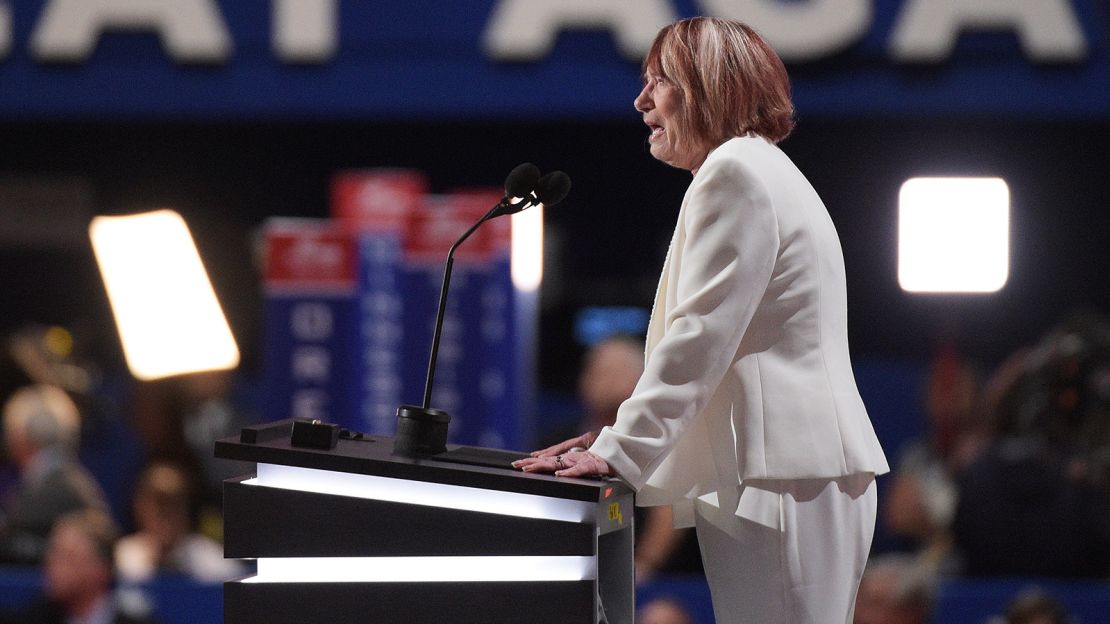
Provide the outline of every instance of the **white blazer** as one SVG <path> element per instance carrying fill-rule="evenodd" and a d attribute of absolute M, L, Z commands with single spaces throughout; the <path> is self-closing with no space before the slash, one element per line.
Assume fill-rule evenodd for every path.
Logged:
<path fill-rule="evenodd" d="M 709 153 L 685 194 L 659 284 L 646 340 L 646 368 L 631 397 L 620 406 L 614 425 L 603 430 L 590 448 L 638 491 L 638 505 L 675 504 L 734 486 L 746 479 L 830 478 L 864 472 L 883 474 L 890 470 L 858 392 L 850 363 L 847 336 L 845 270 L 840 242 L 825 206 L 803 175 L 781 150 L 762 137 L 733 138 Z"/>

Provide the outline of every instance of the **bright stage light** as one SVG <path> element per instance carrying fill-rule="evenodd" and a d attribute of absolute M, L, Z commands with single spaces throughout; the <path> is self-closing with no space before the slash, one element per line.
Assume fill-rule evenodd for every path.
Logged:
<path fill-rule="evenodd" d="M 275 464 L 257 463 L 256 478 L 247 480 L 243 484 L 421 505 L 519 517 L 575 522 L 584 522 L 594 514 L 593 503 L 558 498 L 429 482 L 400 479 L 379 476 L 336 472 Z"/>
<path fill-rule="evenodd" d="M 934 293 L 983 293 L 999 291 L 1007 281 L 1009 268 L 1009 190 L 1004 180 L 997 178 L 912 178 L 902 185 L 899 196 L 898 281 L 903 290 L 911 292 Z"/>
<path fill-rule="evenodd" d="M 440 557 L 396 557 L 258 558 L 257 563 L 257 575 L 244 580 L 251 583 L 314 582 L 344 583 L 361 582 L 475 582 L 570 581 L 591 580 L 596 578 L 596 557 L 586 556 L 444 556 Z"/>
<path fill-rule="evenodd" d="M 511 276 L 513 284 L 517 289 L 531 292 L 537 290 L 543 278 L 543 212 L 544 206 L 541 204 L 511 216 Z"/>
<path fill-rule="evenodd" d="M 90 237 L 120 335 L 127 364 L 135 378 L 147 380 L 194 372 L 231 369 L 239 364 L 239 352 L 187 226 L 181 216 L 172 210 L 160 210 L 131 216 L 93 218 L 89 228 Z"/>

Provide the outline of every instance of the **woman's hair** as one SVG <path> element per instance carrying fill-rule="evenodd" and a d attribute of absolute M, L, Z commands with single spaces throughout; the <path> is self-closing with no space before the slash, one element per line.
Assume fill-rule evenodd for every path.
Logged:
<path fill-rule="evenodd" d="M 794 125 L 789 79 L 782 61 L 766 41 L 750 27 L 738 21 L 709 17 L 696 17 L 669 24 L 657 35 L 643 63 L 644 72 L 664 76 L 683 92 L 683 123 L 685 133 L 714 147 L 732 137 L 756 134 L 776 143 L 790 135 Z"/>
<path fill-rule="evenodd" d="M 163 513 L 173 515 L 182 515 L 188 518 L 190 507 L 190 486 L 187 475 L 180 467 L 165 462 L 155 462 L 148 466 L 142 473 L 136 486 L 134 496 L 136 501 L 143 501 Z"/>
<path fill-rule="evenodd" d="M 58 448 L 68 452 L 76 452 L 79 440 L 80 414 L 77 407 L 67 393 L 59 387 L 45 384 L 35 384 L 18 389 L 4 404 L 2 415 L 5 434 L 10 437 L 16 435 L 23 437 L 36 449 Z"/>

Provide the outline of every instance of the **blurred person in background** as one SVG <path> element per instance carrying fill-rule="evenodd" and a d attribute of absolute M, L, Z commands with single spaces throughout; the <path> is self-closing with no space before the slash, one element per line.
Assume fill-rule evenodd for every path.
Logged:
<path fill-rule="evenodd" d="M 676 599 L 665 597 L 660 597 L 647 602 L 638 609 L 635 618 L 636 624 L 694 624 L 694 620 L 684 605 Z"/>
<path fill-rule="evenodd" d="M 909 541 L 924 563 L 940 573 L 952 572 L 958 565 L 952 558 L 952 543 L 951 526 L 957 503 L 957 476 L 987 443 L 989 434 L 983 424 L 978 375 L 952 348 L 945 348 L 939 353 L 928 374 L 924 390 L 924 404 L 927 430 L 924 438 L 911 441 L 901 451 L 882 510 L 882 517 L 891 532 Z"/>
<path fill-rule="evenodd" d="M 604 427 L 614 424 L 619 405 L 631 395 L 643 371 L 644 341 L 626 334 L 614 334 L 599 341 L 587 351 L 578 381 L 578 392 L 584 411 L 582 420 L 574 432 L 591 431 L 597 434 Z M 678 529 L 674 527 L 670 506 L 635 507 L 635 575 L 637 584 L 647 582 L 658 573 L 669 574 L 700 574 L 702 570 L 696 537 L 690 528 Z M 556 437 L 559 442 L 573 433 Z"/>
<path fill-rule="evenodd" d="M 113 545 L 118 533 L 113 520 L 103 511 L 90 509 L 67 514 L 59 519 L 51 533 L 43 565 L 44 590 L 42 598 L 18 612 L 0 616 L 1 624 L 150 624 L 154 622 L 145 605 L 134 605 L 113 592 Z"/>
<path fill-rule="evenodd" d="M 126 371 L 105 369 L 105 360 L 110 360 L 96 341 L 96 332 L 89 327 L 80 332 L 66 327 L 31 323 L 16 329 L 8 336 L 0 356 L 0 397 L 8 398 L 18 388 L 36 384 L 61 388 L 75 404 L 80 415 L 79 447 L 76 452 L 82 466 L 93 475 L 110 505 L 114 518 L 121 519 L 127 516 L 130 497 L 138 473 L 145 461 L 134 429 L 128 416 L 128 399 L 133 380 Z M 0 489 L 10 487 L 6 481 Z M 14 474 L 14 465 L 7 466 Z M 4 473 L 0 480 L 9 477 Z"/>
<path fill-rule="evenodd" d="M 915 557 L 908 554 L 892 553 L 875 557 L 869 562 L 863 575 L 857 596 L 853 624 L 928 624 L 933 607 L 935 579 L 928 568 Z"/>
<path fill-rule="evenodd" d="M 115 557 L 117 575 L 122 582 L 139 583 L 150 581 L 160 574 L 181 574 L 201 583 L 220 583 L 243 573 L 243 568 L 238 562 L 224 558 L 222 546 L 213 540 L 194 531 L 189 480 L 187 474 L 180 468 L 168 463 L 159 462 L 150 465 L 141 475 L 134 495 L 133 508 L 137 531 L 120 539 L 116 544 Z"/>
<path fill-rule="evenodd" d="M 28 324 L 13 331 L 6 336 L 0 355 L 0 402 L 6 401 L 17 389 L 36 384 L 54 386 L 66 391 L 70 398 L 78 397 L 87 391 L 91 383 L 91 376 L 87 369 L 76 364 L 71 357 L 75 337 L 63 327 Z M 4 448 L 4 461 L 0 466 L 0 501 L 6 496 L 7 492 L 18 480 L 17 468 Z"/>
<path fill-rule="evenodd" d="M 200 532 L 218 541 L 222 540 L 222 484 L 224 479 L 251 472 L 254 468 L 250 463 L 215 458 L 213 450 L 215 440 L 238 434 L 242 427 L 257 421 L 241 404 L 236 395 L 236 371 L 210 371 L 137 384 L 135 398 L 135 425 L 149 460 L 167 462 L 182 468 L 188 477 L 190 490 L 195 494 L 198 508 L 198 528 Z"/>
<path fill-rule="evenodd" d="M 1078 314 L 1064 321 L 1017 361 L 1018 372 L 1005 375 L 1007 384 L 998 390 L 994 410 L 996 435 L 990 446 L 960 475 L 959 496 L 953 528 L 965 575 L 978 576 L 1103 577 L 1110 575 L 1110 433 L 1110 323 L 1096 315 Z"/>
<path fill-rule="evenodd" d="M 578 380 L 578 393 L 585 411 L 580 426 L 586 430 L 597 431 L 612 424 L 621 403 L 631 395 L 643 371 L 643 341 L 627 334 L 613 334 L 598 341 L 587 351 Z"/>
<path fill-rule="evenodd" d="M 1004 616 L 992 618 L 988 624 L 1073 624 L 1073 620 L 1063 606 L 1048 594 L 1038 589 L 1034 589 L 1022 593 L 1007 606 Z"/>
<path fill-rule="evenodd" d="M 42 558 L 48 536 L 56 520 L 68 512 L 85 509 L 109 510 L 102 491 L 93 477 L 78 461 L 76 454 L 79 439 L 80 415 L 77 408 L 65 391 L 53 386 L 38 384 L 19 389 L 5 402 L 2 413 L 4 440 L 10 458 L 18 469 L 19 481 L 8 493 L 3 505 L 3 516 L 0 520 L 0 557 L 9 562 L 36 563 Z"/>
<path fill-rule="evenodd" d="M 761 36 L 740 21 L 698 16 L 662 28 L 643 62 L 644 87 L 633 103 L 648 127 L 650 152 L 656 159 L 694 174 L 679 212 L 647 334 L 645 369 L 631 397 L 621 404 L 614 425 L 562 442 L 514 463 L 519 469 L 562 476 L 619 475 L 636 490 L 638 505 L 671 505 L 680 526 L 695 525 L 717 624 L 748 622 L 772 623 L 850 622 L 856 593 L 872 541 L 877 511 L 876 476 L 889 468 L 857 389 L 848 350 L 846 278 L 839 238 L 825 205 L 793 162 L 776 146 L 794 127 L 789 81 L 783 62 Z"/>

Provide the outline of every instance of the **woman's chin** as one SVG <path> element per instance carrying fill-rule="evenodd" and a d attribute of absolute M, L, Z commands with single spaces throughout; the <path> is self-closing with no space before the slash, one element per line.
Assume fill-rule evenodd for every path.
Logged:
<path fill-rule="evenodd" d="M 673 154 L 671 150 L 666 149 L 666 146 L 659 142 L 650 143 L 649 151 L 652 156 L 656 159 L 667 164 L 672 164 L 673 158 Z"/>

